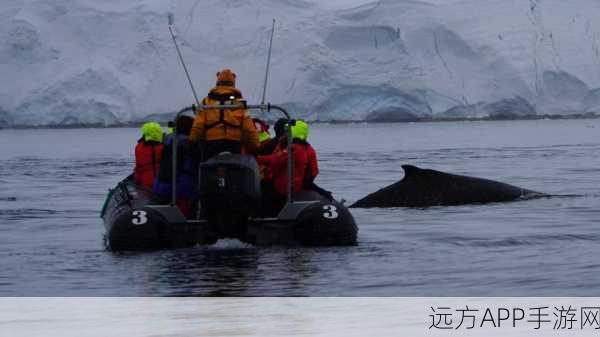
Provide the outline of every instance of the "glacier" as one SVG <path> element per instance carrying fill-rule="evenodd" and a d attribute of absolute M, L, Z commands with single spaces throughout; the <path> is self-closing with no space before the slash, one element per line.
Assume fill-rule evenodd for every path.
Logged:
<path fill-rule="evenodd" d="M 260 101 L 272 17 L 277 19 L 268 100 L 288 107 L 294 115 L 311 120 L 382 121 L 403 121 L 421 118 L 472 118 L 586 114 L 600 113 L 600 25 L 594 15 L 600 12 L 600 2 L 596 0 L 378 0 L 252 0 L 3 0 L 0 4 L 0 70 L 5 84 L 0 87 L 0 126 L 92 124 L 109 125 L 143 120 L 187 106 L 194 102 L 167 29 L 167 14 L 174 13 L 176 35 L 200 96 L 213 86 L 216 72 L 226 66 L 238 73 L 238 85 L 249 102 Z"/>

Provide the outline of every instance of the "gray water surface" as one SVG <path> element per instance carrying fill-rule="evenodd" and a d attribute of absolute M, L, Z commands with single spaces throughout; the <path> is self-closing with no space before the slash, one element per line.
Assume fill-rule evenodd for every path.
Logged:
<path fill-rule="evenodd" d="M 142 253 L 112 253 L 103 249 L 102 238 L 104 229 L 98 214 L 107 190 L 132 171 L 133 149 L 138 136 L 138 129 L 6 130 L 0 132 L 0 295 L 53 296 L 162 296 L 166 295 L 275 296 L 600 296 L 600 120 L 537 121 L 429 123 L 361 125 L 317 125 L 312 127 L 310 139 L 319 156 L 321 172 L 317 183 L 350 202 L 402 178 L 401 164 L 411 164 L 426 168 L 493 179 L 546 193 L 566 196 L 509 203 L 421 209 L 357 209 L 352 211 L 360 228 L 358 246 L 339 248 L 254 247 L 233 240 L 220 242 L 215 246 Z"/>

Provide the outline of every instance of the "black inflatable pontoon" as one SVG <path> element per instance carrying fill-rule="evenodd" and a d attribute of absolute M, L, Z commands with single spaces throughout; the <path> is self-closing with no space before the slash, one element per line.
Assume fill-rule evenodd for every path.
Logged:
<path fill-rule="evenodd" d="M 254 157 L 234 154 L 221 154 L 200 165 L 199 174 L 200 210 L 196 219 L 186 219 L 173 202 L 169 205 L 158 205 L 153 203 L 150 191 L 139 186 L 129 177 L 110 190 L 101 214 L 106 229 L 105 244 L 110 250 L 140 250 L 185 247 L 200 244 L 212 244 L 223 238 L 234 238 L 244 242 L 259 245 L 339 246 L 356 244 L 358 230 L 353 217 L 346 206 L 334 200 L 330 201 L 314 191 L 304 191 L 288 195 L 286 204 L 275 217 L 261 217 L 258 211 L 262 202 L 258 166 Z M 286 110 L 276 106 L 266 105 L 250 106 L 243 104 L 244 108 L 268 110 L 275 109 L 282 111 L 289 120 Z M 288 149 L 288 175 L 292 176 L 292 151 Z M 240 107 L 240 105 L 224 105 L 216 107 L 226 108 Z M 174 144 L 174 152 L 176 158 L 176 144 Z"/>

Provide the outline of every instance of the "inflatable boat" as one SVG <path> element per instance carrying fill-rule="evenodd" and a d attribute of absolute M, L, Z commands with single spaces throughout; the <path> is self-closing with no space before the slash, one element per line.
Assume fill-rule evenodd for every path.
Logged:
<path fill-rule="evenodd" d="M 344 204 L 311 190 L 292 193 L 291 185 L 283 208 L 275 216 L 263 216 L 259 210 L 266 200 L 262 192 L 258 166 L 253 156 L 226 153 L 213 157 L 199 166 L 199 208 L 193 219 L 186 218 L 175 204 L 176 192 L 173 187 L 173 198 L 169 204 L 158 204 L 153 201 L 151 191 L 135 184 L 131 176 L 118 183 L 108 194 L 101 213 L 105 228 L 105 246 L 111 250 L 145 250 L 184 247 L 198 245 L 213 244 L 220 239 L 231 238 L 256 245 L 344 246 L 356 244 L 358 228 L 352 215 Z M 283 108 L 269 104 L 252 106 L 243 104 L 211 106 L 209 108 L 233 108 L 260 109 L 264 111 L 279 110 L 293 123 L 288 113 Z M 292 143 L 288 138 L 288 176 L 293 176 L 293 159 L 290 147 Z M 172 148 L 176 159 L 177 147 L 175 141 Z M 176 168 L 172 178 L 176 181 Z"/>

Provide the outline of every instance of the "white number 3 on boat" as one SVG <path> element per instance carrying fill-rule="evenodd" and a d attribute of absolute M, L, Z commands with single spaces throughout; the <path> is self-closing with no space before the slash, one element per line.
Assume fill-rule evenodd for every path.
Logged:
<path fill-rule="evenodd" d="M 323 208 L 326 211 L 323 213 L 323 217 L 327 219 L 336 219 L 338 216 L 337 210 L 336 206 L 332 205 L 324 205 Z"/>
<path fill-rule="evenodd" d="M 147 214 L 145 211 L 137 210 L 132 213 L 133 215 L 132 221 L 131 221 L 133 225 L 141 225 L 146 223 L 148 219 L 147 218 Z"/>

